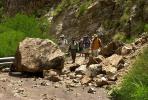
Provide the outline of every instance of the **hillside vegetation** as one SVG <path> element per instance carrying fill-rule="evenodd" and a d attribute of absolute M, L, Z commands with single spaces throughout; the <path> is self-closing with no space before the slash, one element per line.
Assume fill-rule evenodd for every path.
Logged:
<path fill-rule="evenodd" d="M 17 47 L 18 46 L 20 41 L 21 41 L 26 37 L 43 38 L 50 38 L 52 37 L 48 35 L 47 36 L 46 31 L 48 31 L 46 27 L 49 25 L 45 23 L 47 22 L 39 21 L 38 19 L 37 21 L 35 17 L 31 16 L 29 16 L 21 14 L 17 14 L 17 15 L 11 18 L 9 17 L 5 19 L 3 23 L 0 24 L 0 49 L 1 47 L 0 52 L 0 57 L 9 56 L 13 56 L 15 54 Z"/>
<path fill-rule="evenodd" d="M 148 65 L 147 67 L 148 63 L 148 48 L 145 48 L 144 52 L 137 58 L 135 62 L 132 66 L 132 68 L 129 72 L 124 78 L 124 80 L 121 86 L 121 88 L 117 89 L 115 89 L 112 95 L 113 95 L 114 99 L 115 100 L 148 100 Z"/>

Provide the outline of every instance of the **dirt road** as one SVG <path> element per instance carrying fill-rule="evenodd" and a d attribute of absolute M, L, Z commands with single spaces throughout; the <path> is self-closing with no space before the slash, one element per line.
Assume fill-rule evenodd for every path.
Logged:
<path fill-rule="evenodd" d="M 96 92 L 97 93 L 93 94 L 88 93 L 88 91 L 89 87 L 85 87 L 69 88 L 64 87 L 64 86 L 57 83 L 53 83 L 47 80 L 40 78 L 29 78 L 22 76 L 19 75 L 15 76 L 9 76 L 8 73 L 0 73 L 0 100 L 109 100 L 107 96 L 106 90 L 102 88 L 95 88 Z"/>

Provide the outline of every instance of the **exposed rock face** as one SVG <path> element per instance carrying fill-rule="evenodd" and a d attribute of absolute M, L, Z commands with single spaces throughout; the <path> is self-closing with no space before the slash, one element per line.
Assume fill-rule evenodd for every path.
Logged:
<path fill-rule="evenodd" d="M 16 70 L 17 71 L 24 71 L 33 72 L 40 71 L 48 69 L 57 69 L 61 70 L 63 68 L 64 64 L 64 56 L 63 58 L 64 53 L 62 52 L 61 51 L 53 42 L 49 40 L 45 40 L 37 38 L 27 38 L 21 42 L 16 53 L 16 60 L 14 66 L 13 66 Z"/>
<path fill-rule="evenodd" d="M 63 8 L 61 6 L 65 5 L 60 5 L 63 0 L 4 0 L 6 1 L 5 6 L 6 11 L 11 14 L 15 14 L 19 12 L 24 12 L 31 13 L 37 11 L 39 8 L 46 7 L 54 9 L 51 11 L 56 12 L 56 9 L 58 3 L 61 7 L 60 10 L 63 10 L 55 16 L 52 16 L 52 14 L 49 14 L 49 20 L 51 16 L 52 20 L 49 22 L 52 22 L 51 27 L 52 25 L 51 33 L 54 33 L 58 35 L 62 33 L 63 34 L 67 35 L 69 38 L 73 36 L 81 36 L 85 34 L 92 34 L 96 33 L 99 34 L 103 34 L 103 36 L 101 36 L 103 43 L 110 40 L 112 38 L 108 38 L 109 35 L 110 36 L 114 35 L 117 32 L 123 32 L 129 34 L 139 33 L 143 31 L 144 29 L 142 28 L 144 24 L 148 22 L 148 9 L 147 4 L 148 6 L 148 1 L 144 0 L 132 0 L 134 1 L 128 0 L 93 0 L 93 1 L 88 7 L 84 7 L 85 13 L 83 13 L 78 16 L 77 15 L 81 9 L 80 5 L 84 4 L 87 2 L 85 0 L 81 0 L 75 5 L 71 5 L 66 2 L 67 3 L 65 8 Z M 47 13 L 51 10 L 49 9 L 44 9 L 42 11 Z M 104 36 L 108 37 L 104 37 Z"/>
<path fill-rule="evenodd" d="M 148 22 L 147 17 L 148 16 L 147 11 L 147 6 L 148 4 L 146 0 L 133 0 L 135 1 L 127 0 L 94 0 L 94 2 L 92 2 L 88 8 L 85 8 L 85 13 L 82 14 L 77 17 L 78 16 L 76 16 L 80 8 L 80 6 L 75 6 L 73 7 L 71 6 L 66 9 L 63 10 L 63 13 L 61 13 L 54 19 L 53 24 L 62 16 L 63 16 L 62 30 L 60 33 L 65 34 L 69 37 L 74 36 L 81 36 L 85 34 L 89 34 L 90 35 L 95 33 L 100 34 L 104 34 L 104 36 L 111 36 L 115 33 L 119 31 L 119 32 L 123 32 L 126 34 L 133 34 L 138 32 L 139 33 L 143 31 L 143 29 L 139 27 L 143 27 L 142 23 Z M 112 38 L 104 37 L 106 38 L 102 37 L 101 36 L 103 43 L 110 40 Z M 52 34 L 56 32 L 56 30 L 55 28 L 55 32 L 53 30 Z M 81 2 L 83 5 L 83 1 L 81 1 Z"/>
<path fill-rule="evenodd" d="M 23 12 L 28 13 L 32 13 L 42 7 L 48 4 L 48 6 L 50 6 L 57 3 L 61 1 L 62 0 L 5 0 L 5 9 L 9 15 L 13 15 L 17 13 Z"/>

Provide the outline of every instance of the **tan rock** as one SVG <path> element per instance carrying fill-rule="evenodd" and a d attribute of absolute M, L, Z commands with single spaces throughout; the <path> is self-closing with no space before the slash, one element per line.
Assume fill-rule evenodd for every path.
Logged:
<path fill-rule="evenodd" d="M 81 84 L 89 84 L 87 83 L 91 82 L 92 79 L 90 77 L 86 76 L 84 76 L 81 80 Z"/>
<path fill-rule="evenodd" d="M 43 73 L 44 74 L 44 78 L 49 80 L 55 82 L 61 81 L 63 79 L 59 76 L 59 72 L 56 70 L 50 69 L 52 70 L 44 70 Z"/>
<path fill-rule="evenodd" d="M 94 94 L 95 92 L 96 94 L 96 90 L 95 89 L 91 87 L 90 89 L 89 87 L 88 93 Z"/>
<path fill-rule="evenodd" d="M 126 45 L 122 47 L 121 51 L 121 55 L 126 55 L 132 52 L 133 48 L 132 45 Z"/>
<path fill-rule="evenodd" d="M 77 74 L 84 75 L 85 74 L 87 70 L 86 65 L 82 65 L 76 69 L 75 72 Z"/>
<path fill-rule="evenodd" d="M 108 81 L 105 77 L 100 77 L 102 78 L 94 78 L 94 80 L 96 84 L 97 87 L 100 87 L 104 85 L 107 85 L 108 84 L 107 80 Z"/>
<path fill-rule="evenodd" d="M 115 75 L 117 72 L 117 68 L 109 66 L 105 67 L 103 69 L 106 73 L 108 75 Z"/>
<path fill-rule="evenodd" d="M 15 70 L 16 71 L 21 71 L 36 72 L 48 69 L 57 69 L 61 70 L 63 68 L 64 64 L 64 53 L 59 49 L 57 45 L 50 40 L 46 39 L 45 40 L 37 38 L 27 38 L 21 42 L 20 43 L 16 53 L 15 59 L 16 58 L 15 62 L 11 69 Z"/>
<path fill-rule="evenodd" d="M 116 81 L 117 79 L 117 75 L 108 75 L 107 78 L 109 81 Z"/>
<path fill-rule="evenodd" d="M 88 69 L 87 73 L 86 74 L 92 77 L 94 77 L 101 73 L 102 71 L 102 65 L 98 64 L 93 64 L 89 66 Z"/>
<path fill-rule="evenodd" d="M 116 54 L 112 55 L 113 56 L 106 58 L 108 59 L 110 64 L 113 66 L 115 66 L 115 67 L 122 62 L 123 62 L 123 57 L 119 55 Z"/>
<path fill-rule="evenodd" d="M 80 67 L 80 65 L 75 63 L 73 64 L 69 67 L 70 71 L 75 71 L 76 69 L 76 68 Z"/>
<path fill-rule="evenodd" d="M 105 47 L 101 48 L 100 54 L 104 56 L 108 57 L 115 53 L 116 50 L 122 46 L 124 45 L 120 42 L 118 41 L 113 41 L 111 42 L 107 45 Z"/>
<path fill-rule="evenodd" d="M 92 64 L 98 64 L 102 62 L 105 58 L 101 55 L 97 56 L 99 57 L 94 57 L 90 56 L 89 59 L 88 66 Z"/>

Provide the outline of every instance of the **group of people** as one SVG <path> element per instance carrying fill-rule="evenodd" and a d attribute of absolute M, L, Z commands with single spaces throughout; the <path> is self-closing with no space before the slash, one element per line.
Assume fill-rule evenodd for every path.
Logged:
<path fill-rule="evenodd" d="M 68 43 L 68 40 L 66 39 L 64 35 L 61 35 L 59 40 L 59 44 L 58 42 L 60 48 L 61 48 L 62 51 L 66 52 L 68 49 L 68 54 L 69 52 L 73 61 L 71 62 L 74 63 L 75 63 L 76 55 L 78 53 L 80 53 L 80 56 L 83 56 L 84 54 L 86 60 L 88 56 L 89 58 L 89 54 L 90 55 L 95 57 L 98 56 L 99 51 L 102 46 L 102 44 L 101 40 L 97 34 L 95 34 L 91 37 L 90 37 L 87 35 L 84 36 L 80 39 L 79 40 L 75 38 L 71 38 L 71 39 Z"/>

